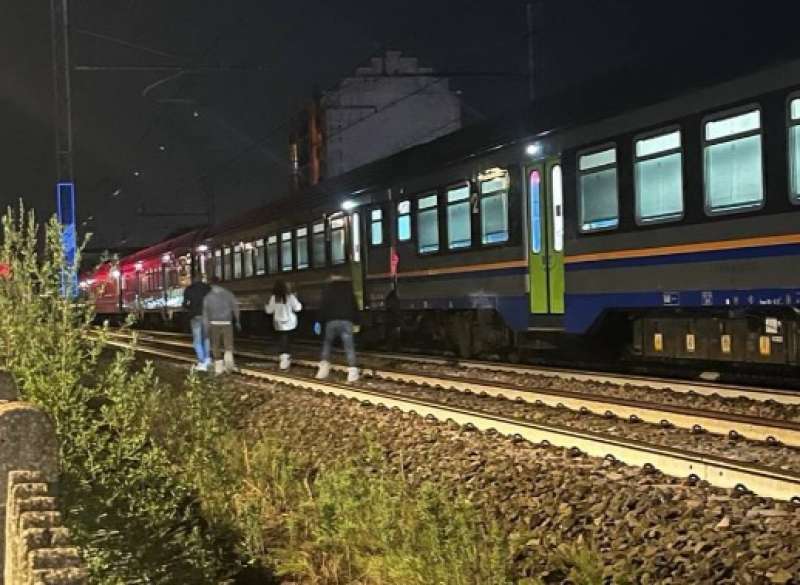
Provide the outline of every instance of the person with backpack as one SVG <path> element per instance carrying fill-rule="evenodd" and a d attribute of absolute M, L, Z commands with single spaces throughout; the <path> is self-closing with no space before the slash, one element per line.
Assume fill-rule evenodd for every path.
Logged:
<path fill-rule="evenodd" d="M 290 349 L 292 332 L 297 328 L 298 322 L 297 313 L 302 310 L 302 306 L 295 294 L 291 293 L 285 282 L 279 279 L 274 284 L 273 293 L 265 307 L 265 312 L 273 317 L 273 326 L 279 337 L 279 345 L 281 353 L 279 359 L 279 369 L 288 370 L 291 365 L 291 358 Z"/>

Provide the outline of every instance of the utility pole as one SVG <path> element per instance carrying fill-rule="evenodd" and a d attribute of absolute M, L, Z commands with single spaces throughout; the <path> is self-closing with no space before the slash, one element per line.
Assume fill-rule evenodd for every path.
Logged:
<path fill-rule="evenodd" d="M 534 101 L 535 97 L 535 66 L 534 51 L 535 47 L 534 42 L 534 2 L 528 2 L 526 6 L 528 51 L 528 77 L 529 101 Z"/>
<path fill-rule="evenodd" d="M 77 248 L 73 154 L 72 117 L 70 75 L 68 0 L 51 0 L 51 24 L 54 106 L 54 125 L 57 183 L 56 188 L 57 217 L 62 227 L 63 249 L 64 258 L 67 267 L 62 277 L 62 294 L 68 298 L 77 295 L 77 268 L 75 264 Z"/>
<path fill-rule="evenodd" d="M 68 0 L 51 0 L 52 56 L 54 96 L 54 116 L 57 174 L 58 182 L 71 182 L 73 178 L 73 149 L 70 74 L 69 39 Z"/>

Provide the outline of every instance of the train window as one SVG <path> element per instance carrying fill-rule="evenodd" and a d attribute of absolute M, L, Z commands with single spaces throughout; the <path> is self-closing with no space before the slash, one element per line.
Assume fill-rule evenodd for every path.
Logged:
<path fill-rule="evenodd" d="M 791 99 L 789 110 L 789 145 L 790 167 L 790 192 L 793 203 L 800 203 L 800 98 Z"/>
<path fill-rule="evenodd" d="M 331 261 L 333 265 L 338 265 L 346 262 L 345 233 L 345 221 L 342 217 L 330 220 L 331 234 Z"/>
<path fill-rule="evenodd" d="M 297 268 L 300 270 L 309 268 L 308 236 L 308 227 L 303 227 L 295 230 L 295 253 Z"/>
<path fill-rule="evenodd" d="M 618 207 L 616 148 L 612 147 L 599 151 L 579 155 L 579 179 L 580 227 L 581 231 L 588 232 L 616 228 L 619 222 Z"/>
<path fill-rule="evenodd" d="M 242 279 L 242 270 L 243 248 L 243 244 L 239 244 L 234 247 L 233 262 L 233 279 Z"/>
<path fill-rule="evenodd" d="M 382 209 L 373 209 L 370 213 L 370 241 L 373 246 L 377 246 L 383 244 L 383 214 Z"/>
<path fill-rule="evenodd" d="M 634 164 L 636 209 L 636 219 L 640 224 L 677 220 L 683 217 L 683 193 L 681 135 L 680 129 L 640 139 L 635 141 L 635 160 Z"/>
<path fill-rule="evenodd" d="M 232 265 L 232 252 L 230 247 L 225 247 L 223 253 L 224 262 L 223 279 L 226 280 L 230 280 L 233 274 Z"/>
<path fill-rule="evenodd" d="M 432 194 L 420 198 L 417 203 L 417 221 L 418 251 L 421 253 L 431 253 L 439 250 L 438 202 L 438 198 L 437 194 Z"/>
<path fill-rule="evenodd" d="M 706 211 L 711 214 L 737 212 L 760 207 L 764 200 L 764 191 L 762 173 L 762 148 L 760 110 L 754 109 L 744 113 L 720 118 L 704 123 L 704 180 Z"/>
<path fill-rule="evenodd" d="M 279 256 L 277 235 L 268 236 L 267 245 L 267 266 L 269 274 L 275 274 L 279 272 Z"/>
<path fill-rule="evenodd" d="M 319 222 L 312 225 L 312 264 L 314 268 L 324 267 L 326 264 L 325 227 L 324 222 Z"/>
<path fill-rule="evenodd" d="M 563 194 L 563 178 L 561 165 L 557 164 L 552 167 L 551 172 L 552 205 L 553 209 L 554 226 L 553 239 L 554 250 L 558 252 L 563 251 L 564 245 L 564 217 Z"/>
<path fill-rule="evenodd" d="M 483 245 L 505 243 L 509 238 L 508 205 L 509 176 L 507 171 L 494 172 L 495 176 L 482 180 L 480 184 L 481 238 Z"/>
<path fill-rule="evenodd" d="M 542 247 L 542 229 L 541 204 L 541 179 L 539 171 L 534 170 L 530 172 L 529 179 L 530 213 L 531 241 L 531 251 L 535 254 L 541 253 Z"/>
<path fill-rule="evenodd" d="M 223 280 L 223 274 L 222 251 L 218 249 L 214 253 L 215 260 L 214 261 L 214 277 L 218 280 Z"/>
<path fill-rule="evenodd" d="M 447 222 L 448 244 L 448 249 L 457 249 L 471 246 L 472 242 L 471 215 L 470 203 L 469 199 L 470 195 L 470 188 L 469 184 L 464 184 L 447 190 Z"/>
<path fill-rule="evenodd" d="M 411 205 L 409 200 L 398 202 L 397 209 L 397 237 L 398 241 L 409 241 L 411 238 L 411 226 L 410 213 Z"/>
<path fill-rule="evenodd" d="M 292 270 L 293 266 L 292 233 L 291 231 L 281 232 L 281 270 L 284 272 L 288 272 Z"/>
<path fill-rule="evenodd" d="M 351 217 L 352 235 L 351 239 L 352 241 L 352 262 L 361 262 L 361 233 L 360 212 L 354 212 Z"/>
<path fill-rule="evenodd" d="M 251 242 L 249 242 L 244 245 L 244 263 L 243 270 L 245 279 L 254 275 L 254 244 Z"/>
<path fill-rule="evenodd" d="M 260 239 L 255 242 L 255 275 L 264 275 L 266 271 L 266 261 L 265 254 L 264 239 Z"/>

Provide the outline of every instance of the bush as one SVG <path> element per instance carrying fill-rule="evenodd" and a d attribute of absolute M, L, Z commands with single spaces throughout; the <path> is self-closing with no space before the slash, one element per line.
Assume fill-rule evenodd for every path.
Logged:
<path fill-rule="evenodd" d="M 60 226 L 53 218 L 41 232 L 33 215 L 21 209 L 17 214 L 9 210 L 2 220 L 3 242 L 0 261 L 10 267 L 11 277 L 0 281 L 0 366 L 13 374 L 25 398 L 43 407 L 55 421 L 60 447 L 63 503 L 66 519 L 84 553 L 95 583 L 107 584 L 166 583 L 218 583 L 224 580 L 226 559 L 216 543 L 216 535 L 202 522 L 191 483 L 180 480 L 167 450 L 152 439 L 152 424 L 160 410 L 160 384 L 151 367 L 135 368 L 132 352 L 117 352 L 105 357 L 107 330 L 93 328 L 94 314 L 91 304 L 75 303 L 61 295 L 61 277 L 75 268 L 66 265 L 62 251 Z M 187 409 L 197 408 L 196 402 L 186 401 Z M 220 428 L 212 424 L 207 431 L 212 434 Z M 205 445 L 214 444 L 207 436 Z"/>

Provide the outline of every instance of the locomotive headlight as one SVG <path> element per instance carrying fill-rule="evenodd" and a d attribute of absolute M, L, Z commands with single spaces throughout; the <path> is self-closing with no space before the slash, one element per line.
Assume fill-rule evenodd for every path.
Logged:
<path fill-rule="evenodd" d="M 357 205 L 355 201 L 351 200 L 345 200 L 341 205 L 342 210 L 349 212 L 356 208 Z"/>
<path fill-rule="evenodd" d="M 113 269 L 111 272 L 111 276 L 116 279 L 117 279 L 120 277 L 121 273 L 118 269 Z"/>
<path fill-rule="evenodd" d="M 201 244 L 196 248 L 197 252 L 203 253 L 208 251 L 208 246 L 204 244 Z"/>
<path fill-rule="evenodd" d="M 540 155 L 542 150 L 540 143 L 531 143 L 526 146 L 525 151 L 528 156 L 534 157 Z"/>

